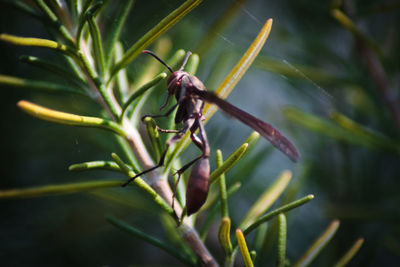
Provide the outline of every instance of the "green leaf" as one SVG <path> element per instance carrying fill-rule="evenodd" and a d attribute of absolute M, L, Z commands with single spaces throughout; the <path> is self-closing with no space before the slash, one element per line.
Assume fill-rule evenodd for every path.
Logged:
<path fill-rule="evenodd" d="M 84 6 L 83 6 L 79 16 L 78 27 L 76 35 L 76 43 L 78 50 L 80 50 L 81 44 L 81 40 L 83 32 L 83 29 L 87 21 L 86 18 L 87 11 L 92 3 L 94 1 L 92 0 L 86 0 Z M 92 12 L 94 9 L 95 8 L 99 8 L 101 7 L 103 3 L 101 2 L 99 3 L 98 1 L 92 8 Z"/>
<path fill-rule="evenodd" d="M 174 211 L 160 195 L 140 177 L 137 177 L 131 182 L 137 185 L 140 189 L 153 199 L 154 202 L 158 205 L 165 211 L 174 218 L 176 219 L 176 215 Z M 120 158 L 116 153 L 112 153 L 112 157 L 114 160 L 118 165 L 123 173 L 124 173 L 130 178 L 135 177 L 136 173 L 127 166 Z"/>
<path fill-rule="evenodd" d="M 105 64 L 104 55 L 101 37 L 99 28 L 95 20 L 95 15 L 90 8 L 86 15 L 86 19 L 88 23 L 90 35 L 91 35 L 93 46 L 93 51 L 97 72 L 98 72 L 100 77 L 104 78 L 105 72 Z"/>
<path fill-rule="evenodd" d="M 219 242 L 224 251 L 226 256 L 230 256 L 232 253 L 232 245 L 230 239 L 230 235 L 231 221 L 229 217 L 223 217 L 221 220 L 221 221 L 218 232 L 218 236 Z"/>
<path fill-rule="evenodd" d="M 340 113 L 333 111 L 331 114 L 331 118 L 340 125 L 340 126 L 349 131 L 355 136 L 354 138 L 359 142 L 364 144 L 369 147 L 380 148 L 384 148 L 400 154 L 400 143 L 396 140 L 392 140 L 380 133 L 371 129 L 365 127 L 361 125 Z"/>
<path fill-rule="evenodd" d="M 0 190 L 0 199 L 5 198 L 28 198 L 59 194 L 68 194 L 82 192 L 92 190 L 96 190 L 111 187 L 120 187 L 123 181 L 119 180 L 113 180 L 109 181 L 95 181 L 75 183 L 55 185 L 50 185 L 40 186 L 22 189 Z"/>
<path fill-rule="evenodd" d="M 152 57 L 147 55 L 143 55 L 144 57 L 148 56 L 142 69 L 142 73 L 140 73 L 135 82 L 133 93 L 135 93 L 145 84 L 154 79 L 158 75 L 162 73 L 169 74 L 169 71 L 164 71 L 160 72 L 163 66 L 157 61 Z M 137 125 L 141 116 L 143 116 L 142 112 L 142 108 L 145 104 L 152 90 L 148 90 L 144 93 L 140 95 L 136 101 L 132 105 L 132 112 L 129 113 L 129 117 L 131 118 L 132 124 Z M 172 44 L 170 40 L 166 38 L 161 38 L 154 44 L 154 51 L 157 55 L 161 57 L 165 57 L 170 51 L 172 47 Z M 185 54 L 183 50 L 177 50 L 173 55 L 167 62 L 171 67 L 175 67 L 184 57 Z"/>
<path fill-rule="evenodd" d="M 105 48 L 105 57 L 107 66 L 110 66 L 112 55 L 116 45 L 118 42 L 122 29 L 131 10 L 134 4 L 135 0 L 128 0 L 117 5 L 117 11 L 112 15 L 112 19 L 111 24 L 107 31 L 109 33 L 106 37 Z"/>
<path fill-rule="evenodd" d="M 51 40 L 39 38 L 23 37 L 21 37 L 13 35 L 2 33 L 4 34 L 0 34 L 0 40 L 12 44 L 20 46 L 34 46 L 52 49 L 64 52 L 68 52 L 68 47 L 65 45 Z"/>
<path fill-rule="evenodd" d="M 338 9 L 332 9 L 331 12 L 332 16 L 346 29 L 352 33 L 356 38 L 360 39 L 364 42 L 382 58 L 384 57 L 384 53 L 380 47 L 377 43 L 362 32 L 351 19 Z"/>
<path fill-rule="evenodd" d="M 272 24 L 272 19 L 268 19 L 253 42 L 245 53 L 229 74 L 228 74 L 215 92 L 221 98 L 225 99 L 233 89 L 242 77 L 253 62 L 267 39 L 271 30 Z M 208 121 L 211 117 L 216 111 L 216 108 L 209 104 L 206 104 L 204 111 L 205 121 Z"/>
<path fill-rule="evenodd" d="M 332 266 L 337 267 L 342 267 L 346 266 L 357 253 L 361 247 L 364 241 L 364 239 L 363 238 L 359 238 L 353 245 L 339 260 L 335 265 Z"/>
<path fill-rule="evenodd" d="M 62 67 L 58 64 L 53 63 L 53 62 L 41 59 L 37 57 L 31 56 L 21 56 L 20 59 L 23 62 L 38 67 L 65 79 L 71 82 L 76 86 L 81 89 L 85 89 L 86 87 L 85 81 L 80 77 L 74 73 L 69 70 Z"/>
<path fill-rule="evenodd" d="M 248 0 L 236 0 L 238 1 L 233 1 L 230 5 L 225 8 L 223 13 L 219 17 L 211 26 L 207 31 L 207 32 L 202 38 L 199 42 L 195 50 L 198 54 L 202 55 L 206 53 L 215 41 L 216 39 L 220 37 L 219 35 L 233 19 L 241 9 L 243 5 Z"/>
<path fill-rule="evenodd" d="M 267 188 L 264 192 L 252 206 L 245 216 L 240 224 L 240 228 L 244 229 L 248 227 L 257 220 L 257 218 L 267 210 L 276 200 L 283 192 L 286 188 L 290 181 L 292 177 L 292 173 L 285 169 L 277 179 L 274 184 Z"/>
<path fill-rule="evenodd" d="M 101 169 L 114 171 L 121 172 L 121 170 L 118 165 L 115 162 L 111 161 L 89 161 L 91 162 L 86 162 L 75 164 L 70 165 L 68 169 L 71 171 L 83 171 L 97 169 Z"/>
<path fill-rule="evenodd" d="M 49 7 L 43 0 L 35 0 L 36 3 L 39 8 L 49 19 L 52 23 L 54 27 L 58 30 L 62 37 L 71 45 L 75 44 L 74 43 L 73 39 L 70 33 L 57 17 L 54 13 Z"/>
<path fill-rule="evenodd" d="M 247 244 L 245 240 L 244 236 L 241 230 L 239 228 L 237 229 L 236 230 L 236 235 L 242 258 L 245 266 L 248 267 L 253 267 L 254 265 L 252 261 L 251 256 L 248 249 Z"/>
<path fill-rule="evenodd" d="M 220 201 L 219 203 L 219 198 L 215 197 L 215 198 L 208 201 L 206 203 L 201 209 L 200 211 L 209 209 L 211 208 L 210 213 L 209 211 L 208 216 L 202 227 L 200 233 L 202 241 L 203 240 L 205 240 L 206 236 L 207 236 L 209 227 L 210 227 L 213 222 L 214 219 L 217 214 L 219 207 Z M 240 189 L 241 185 L 240 183 L 235 183 L 229 187 L 227 191 L 227 198 L 229 198 L 230 197 Z"/>
<path fill-rule="evenodd" d="M 222 165 L 212 172 L 210 176 L 210 184 L 214 183 L 220 176 L 226 172 L 235 165 L 238 160 L 244 155 L 248 146 L 248 143 L 244 143 L 225 160 Z"/>
<path fill-rule="evenodd" d="M 168 76 L 167 75 L 165 72 L 162 72 L 151 80 L 137 89 L 128 99 L 124 104 L 122 110 L 121 115 L 119 119 L 121 122 L 130 104 L 139 97 L 145 93 L 145 92 L 153 87 Z"/>
<path fill-rule="evenodd" d="M 297 64 L 294 64 L 264 56 L 260 56 L 255 60 L 254 64 L 256 67 L 288 77 L 303 79 L 311 80 L 315 83 L 333 83 L 337 84 L 339 82 L 348 82 L 346 79 L 332 75 L 325 71 L 320 68 L 311 67 Z"/>
<path fill-rule="evenodd" d="M 400 154 L 400 144 L 396 140 L 392 140 L 379 133 L 366 128 L 360 125 L 341 114 L 336 112 L 332 112 L 332 117 L 335 122 L 307 113 L 296 108 L 286 108 L 284 111 L 284 115 L 290 120 L 299 124 L 311 130 L 337 140 L 346 142 L 350 144 L 363 146 L 374 149 L 385 149 Z"/>
<path fill-rule="evenodd" d="M 197 69 L 199 65 L 200 59 L 198 54 L 192 54 L 189 59 L 185 67 L 185 69 L 189 74 L 194 75 L 197 71 Z"/>
<path fill-rule="evenodd" d="M 110 80 L 110 82 L 113 77 L 118 71 L 126 66 L 145 48 L 149 45 L 163 33 L 169 29 L 183 17 L 201 2 L 201 0 L 187 0 L 179 7 L 171 13 L 161 21 L 134 44 L 129 48 L 123 58 L 116 64 L 112 70 Z"/>
<path fill-rule="evenodd" d="M 77 94 L 84 96 L 87 96 L 84 91 L 71 87 L 63 85 L 50 82 L 40 81 L 36 80 L 26 79 L 5 75 L 0 74 L 0 85 L 2 85 L 19 88 L 26 89 L 30 89 L 42 91 L 53 92 L 63 92 Z"/>
<path fill-rule="evenodd" d="M 243 231 L 245 235 L 249 234 L 251 231 L 255 229 L 260 225 L 270 220 L 281 213 L 284 213 L 300 206 L 305 204 L 310 201 L 314 198 L 314 195 L 307 195 L 307 196 L 300 199 L 287 204 L 276 209 L 260 217 L 256 220 Z"/>
<path fill-rule="evenodd" d="M 225 175 L 221 174 L 218 180 L 219 182 L 219 188 L 221 211 L 221 217 L 224 218 L 229 218 L 229 214 L 227 198 L 226 184 L 225 179 Z M 216 153 L 216 164 L 217 168 L 221 167 L 223 164 L 223 158 L 221 150 L 217 150 Z"/>
<path fill-rule="evenodd" d="M 116 85 L 117 95 L 119 98 L 119 102 L 123 104 L 128 96 L 129 89 L 130 87 L 128 79 L 127 71 L 126 69 L 122 69 L 118 74 L 116 77 Z M 121 42 L 115 42 L 114 49 L 113 48 L 115 61 L 117 61 L 121 59 L 123 55 L 124 51 L 123 47 Z M 122 117 L 121 115 L 120 118 Z"/>
<path fill-rule="evenodd" d="M 134 235 L 134 236 L 143 240 L 150 244 L 151 244 L 163 250 L 169 254 L 175 257 L 183 263 L 192 267 L 195 263 L 191 261 L 189 257 L 171 246 L 170 244 L 167 244 L 156 238 L 152 236 L 147 234 L 140 230 L 122 221 L 111 216 L 107 216 L 106 219 L 112 224 L 118 228 L 129 233 Z"/>
<path fill-rule="evenodd" d="M 334 220 L 328 227 L 320 236 L 310 247 L 302 257 L 296 264 L 293 265 L 296 267 L 304 267 L 309 265 L 333 237 L 337 230 L 340 224 L 338 220 Z"/>
<path fill-rule="evenodd" d="M 161 144 L 159 136 L 159 134 L 156 123 L 155 122 L 151 117 L 146 117 L 144 120 L 144 121 L 149 138 L 152 145 L 153 150 L 156 155 L 156 161 L 160 160 L 161 155 L 162 151 Z"/>
<path fill-rule="evenodd" d="M 34 9 L 33 7 L 26 3 L 22 1 L 14 0 L 4 0 L 3 2 L 14 7 L 18 9 L 26 14 L 31 16 L 42 21 L 44 21 L 44 19 L 40 12 Z"/>
<path fill-rule="evenodd" d="M 277 259 L 277 266 L 280 267 L 285 267 L 286 259 L 286 243 L 287 229 L 286 216 L 282 213 L 281 212 L 278 216 L 278 230 Z"/>
<path fill-rule="evenodd" d="M 126 135 L 123 129 L 120 128 L 119 125 L 112 121 L 96 117 L 83 116 L 54 110 L 23 100 L 22 100 L 17 103 L 17 106 L 27 113 L 37 118 L 61 124 L 77 126 L 90 127 L 105 129 L 113 132 L 122 136 Z"/>

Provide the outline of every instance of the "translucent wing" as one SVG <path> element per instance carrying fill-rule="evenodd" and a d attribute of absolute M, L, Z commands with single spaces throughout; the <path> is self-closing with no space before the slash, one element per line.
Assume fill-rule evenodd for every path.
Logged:
<path fill-rule="evenodd" d="M 192 88 L 192 92 L 204 99 L 206 101 L 212 103 L 216 105 L 222 110 L 228 114 L 234 117 L 243 123 L 247 125 L 256 131 L 265 138 L 273 145 L 282 152 L 289 157 L 292 161 L 297 162 L 300 156 L 297 149 L 290 141 L 271 125 L 255 117 L 231 104 L 220 98 L 212 92 L 197 90 L 196 88 Z"/>

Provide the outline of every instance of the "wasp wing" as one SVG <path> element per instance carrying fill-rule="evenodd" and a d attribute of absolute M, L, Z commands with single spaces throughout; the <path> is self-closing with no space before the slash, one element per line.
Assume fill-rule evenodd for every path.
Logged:
<path fill-rule="evenodd" d="M 212 103 L 216 105 L 222 110 L 228 114 L 234 117 L 243 123 L 247 125 L 256 131 L 265 138 L 273 145 L 282 152 L 289 157 L 292 161 L 297 162 L 300 156 L 298 151 L 294 145 L 290 141 L 271 125 L 255 117 L 220 98 L 212 92 L 206 91 L 198 90 L 194 88 L 193 92 L 202 98 L 206 101 Z"/>

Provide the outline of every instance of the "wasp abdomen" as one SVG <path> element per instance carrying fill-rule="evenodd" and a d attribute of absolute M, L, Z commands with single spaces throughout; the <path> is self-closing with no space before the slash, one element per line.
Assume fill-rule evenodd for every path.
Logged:
<path fill-rule="evenodd" d="M 189 180 L 187 188 L 186 197 L 186 204 L 187 212 L 188 216 L 198 211 L 205 202 L 207 197 L 209 186 L 210 166 L 209 163 L 208 158 L 201 158 L 194 166 L 192 169 Z"/>

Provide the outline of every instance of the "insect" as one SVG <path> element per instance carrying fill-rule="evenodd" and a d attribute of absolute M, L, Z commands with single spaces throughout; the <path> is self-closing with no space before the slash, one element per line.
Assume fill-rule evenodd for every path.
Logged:
<path fill-rule="evenodd" d="M 190 131 L 190 137 L 193 143 L 200 149 L 202 153 L 191 161 L 186 164 L 176 172 L 179 176 L 187 169 L 194 164 L 190 176 L 187 187 L 186 198 L 186 207 L 188 216 L 198 211 L 205 202 L 208 195 L 210 170 L 209 161 L 210 150 L 205 130 L 202 122 L 203 118 L 203 110 L 205 102 L 209 102 L 218 106 L 221 110 L 250 127 L 256 131 L 278 149 L 295 162 L 299 159 L 299 153 L 295 146 L 275 128 L 220 98 L 212 92 L 208 92 L 202 82 L 195 76 L 191 75 L 183 70 L 192 52 L 187 52 L 182 65 L 177 71 L 173 71 L 169 66 L 151 51 L 145 50 L 141 52 L 151 55 L 167 68 L 171 73 L 167 81 L 167 86 L 168 94 L 166 102 L 160 109 L 164 108 L 168 103 L 171 96 L 175 96 L 177 102 L 164 114 L 158 115 L 147 115 L 143 117 L 149 117 L 156 118 L 169 116 L 178 107 L 175 117 L 175 124 L 183 122 L 183 128 L 179 130 L 169 130 L 157 128 L 160 132 L 176 134 L 166 142 L 166 147 L 161 156 L 159 162 L 155 166 L 140 173 L 128 180 L 123 186 L 125 186 L 131 182 L 137 177 L 163 166 L 166 154 L 170 146 L 182 138 L 186 132 Z M 195 134 L 198 129 L 200 134 Z"/>

